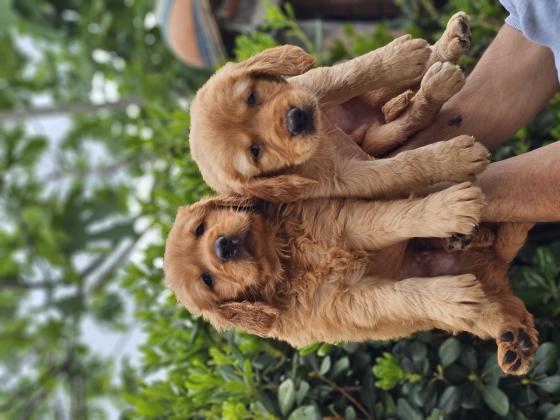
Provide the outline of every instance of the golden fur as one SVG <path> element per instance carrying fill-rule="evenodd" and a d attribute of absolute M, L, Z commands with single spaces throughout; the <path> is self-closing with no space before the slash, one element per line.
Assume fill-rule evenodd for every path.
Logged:
<path fill-rule="evenodd" d="M 485 236 L 466 250 L 437 257 L 438 264 L 430 264 L 436 251 L 417 250 L 411 238 L 434 237 L 444 238 L 454 233 L 469 234 L 479 219 L 483 202 L 480 190 L 465 182 L 420 199 L 374 202 L 357 199 L 398 197 L 439 181 L 468 181 L 487 166 L 487 150 L 466 135 L 377 161 L 370 156 L 386 152 L 431 122 L 443 103 L 465 83 L 460 70 L 444 60 L 455 61 L 469 44 L 468 18 L 461 12 L 451 19 L 441 41 L 430 47 L 425 41 L 402 37 L 380 49 L 339 65 L 309 70 L 314 59 L 295 46 L 275 47 L 238 64 L 227 63 L 199 90 L 191 108 L 190 150 L 209 186 L 223 194 L 239 194 L 214 198 L 180 209 L 166 244 L 164 267 L 168 284 L 191 312 L 202 315 L 220 330 L 233 327 L 258 335 L 283 339 L 297 347 L 319 341 L 382 339 L 401 337 L 423 329 L 441 328 L 451 332 L 468 331 L 481 337 L 497 339 L 498 361 L 503 370 L 517 375 L 527 372 L 538 340 L 531 316 L 508 288 L 507 266 L 524 241 L 529 226 L 509 223 L 493 228 L 490 242 Z M 382 110 L 382 115 L 357 142 L 327 121 L 325 109 L 358 96 Z M 226 253 L 219 245 L 224 237 L 232 244 Z M 291 117 L 295 108 L 303 119 Z"/>
<path fill-rule="evenodd" d="M 456 60 L 465 49 L 468 38 L 468 18 L 461 12 L 451 19 L 441 40 L 431 47 L 423 40 L 404 36 L 379 49 L 341 64 L 309 70 L 314 59 L 298 47 L 287 45 L 267 50 L 243 62 L 226 64 L 198 91 L 191 107 L 190 150 L 206 182 L 219 193 L 249 195 L 276 202 L 284 202 L 313 197 L 386 197 L 389 193 L 395 196 L 438 181 L 463 181 L 471 179 L 487 165 L 486 148 L 471 141 L 441 142 L 403 153 L 393 158 L 376 161 L 369 155 L 387 151 L 416 131 L 428 125 L 445 101 L 462 87 L 464 80 L 460 68 L 440 60 Z M 370 102 L 388 99 L 400 94 L 383 108 L 384 124 L 371 124 L 360 146 L 330 123 L 324 115 L 324 108 L 360 95 Z M 298 110 L 304 121 L 303 128 L 294 125 L 290 110 Z M 416 94 L 406 89 L 415 88 L 420 87 Z"/>
<path fill-rule="evenodd" d="M 356 341 L 402 337 L 417 331 L 438 328 L 453 332 L 468 331 L 480 337 L 497 339 L 500 366 L 504 371 L 516 374 L 525 373 L 530 367 L 537 340 L 532 318 L 520 300 L 512 294 L 507 281 L 507 266 L 525 240 L 529 226 L 518 224 L 503 224 L 494 232 L 491 247 L 479 248 L 473 245 L 467 250 L 438 256 L 436 265 L 431 262 L 436 252 L 416 249 L 411 237 L 447 237 L 453 232 L 469 232 L 478 220 L 483 203 L 480 190 L 464 182 L 423 198 L 381 202 L 351 199 L 316 199 L 284 204 L 274 204 L 241 197 L 215 197 L 179 209 L 176 220 L 167 240 L 164 262 L 166 281 L 188 310 L 209 320 L 219 330 L 234 327 L 253 334 L 281 339 L 297 347 L 316 342 Z M 224 261 L 217 251 L 218 241 L 225 236 L 236 242 L 234 255 Z"/>

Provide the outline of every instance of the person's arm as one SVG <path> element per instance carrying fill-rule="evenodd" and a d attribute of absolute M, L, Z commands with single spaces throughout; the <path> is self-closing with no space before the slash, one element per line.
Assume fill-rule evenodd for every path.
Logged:
<path fill-rule="evenodd" d="M 487 169 L 479 175 L 476 182 L 484 192 L 488 205 L 483 209 L 482 221 L 511 222 L 560 222 L 560 142 L 556 142 L 524 154 L 489 165 Z"/>
<path fill-rule="evenodd" d="M 462 90 L 447 102 L 433 124 L 415 136 L 399 151 L 417 147 L 464 133 L 470 134 L 489 148 L 497 147 L 534 117 L 560 87 L 552 53 L 549 49 L 527 40 L 523 34 L 508 25 L 504 25 L 467 80 Z M 488 203 L 482 214 L 482 221 L 511 222 L 535 222 L 560 221 L 560 143 L 555 143 L 519 156 L 490 164 L 486 170 L 478 176 L 477 184 L 482 188 Z"/>
<path fill-rule="evenodd" d="M 530 41 L 519 31 L 506 24 L 501 29 L 468 78 L 463 89 L 446 103 L 432 125 L 411 138 L 399 151 L 411 149 L 433 142 L 451 138 L 461 134 L 470 134 L 491 149 L 502 143 L 534 117 L 560 87 L 552 53 L 550 49 Z"/>

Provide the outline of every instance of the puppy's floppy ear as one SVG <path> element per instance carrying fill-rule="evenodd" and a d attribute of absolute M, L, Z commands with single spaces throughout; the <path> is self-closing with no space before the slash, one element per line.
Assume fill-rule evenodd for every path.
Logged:
<path fill-rule="evenodd" d="M 285 45 L 268 49 L 260 53 L 241 63 L 248 72 L 255 73 L 262 73 L 271 74 L 279 76 L 294 76 L 304 73 L 312 67 L 314 63 L 314 58 L 299 47 L 292 45 Z"/>
<path fill-rule="evenodd" d="M 219 312 L 228 324 L 246 332 L 263 337 L 270 331 L 279 314 L 279 309 L 262 302 L 238 301 L 234 302 L 221 303 L 218 308 Z"/>
<path fill-rule="evenodd" d="M 254 197 L 237 195 L 220 195 L 210 199 L 213 205 L 217 207 L 227 208 L 246 209 L 254 208 L 257 204 L 257 201 Z"/>
<path fill-rule="evenodd" d="M 178 213 L 182 212 L 189 208 L 196 206 L 203 206 L 207 208 L 232 208 L 242 210 L 246 210 L 254 208 L 258 204 L 258 200 L 254 197 L 238 195 L 232 194 L 234 195 L 220 195 L 206 198 L 190 206 L 186 206 L 179 208 Z"/>
<path fill-rule="evenodd" d="M 280 175 L 267 178 L 256 178 L 249 181 L 243 186 L 245 193 L 262 199 L 266 201 L 278 203 L 296 201 L 308 197 L 307 190 L 318 182 L 298 175 Z"/>

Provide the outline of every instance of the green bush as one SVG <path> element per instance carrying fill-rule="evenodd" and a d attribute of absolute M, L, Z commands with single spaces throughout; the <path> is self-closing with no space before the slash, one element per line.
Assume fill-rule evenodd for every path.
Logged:
<path fill-rule="evenodd" d="M 357 418 L 442 419 L 504 418 L 513 419 L 559 419 L 560 415 L 559 325 L 560 305 L 559 286 L 560 260 L 559 243 L 546 240 L 528 243 L 512 268 L 512 283 L 535 315 L 541 341 L 534 369 L 524 377 L 505 377 L 496 364 L 495 343 L 464 334 L 454 338 L 440 332 L 422 333 L 400 341 L 355 343 L 336 345 L 317 344 L 298 351 L 281 342 L 261 339 L 233 331 L 220 335 L 205 322 L 189 315 L 163 285 L 161 266 L 164 238 L 171 225 L 176 207 L 207 192 L 185 150 L 187 122 L 182 112 L 161 108 L 146 110 L 148 120 L 154 121 L 155 138 L 164 139 L 166 165 L 156 174 L 153 196 L 143 204 L 142 214 L 151 219 L 162 237 L 146 249 L 143 262 L 128 266 L 123 285 L 136 299 L 137 314 L 147 335 L 147 341 L 142 346 L 142 366 L 137 370 L 126 368 L 124 378 L 127 407 L 123 416 L 130 418 L 187 419 L 206 418 L 246 419 L 286 418 L 291 419 L 319 419 L 325 416 Z M 236 53 L 241 59 L 275 43 L 268 30 L 284 30 L 297 37 L 324 63 L 361 54 L 390 40 L 394 30 L 406 31 L 433 41 L 442 32 L 448 17 L 458 10 L 464 10 L 472 17 L 474 50 L 460 62 L 469 71 L 503 22 L 504 12 L 496 1 L 454 0 L 438 3 L 438 10 L 431 0 L 400 0 L 404 16 L 396 21 L 379 24 L 371 34 L 357 33 L 348 25 L 349 43 L 336 42 L 330 51 L 320 51 L 313 41 L 303 36 L 289 14 L 270 7 L 267 23 L 261 32 L 240 36 Z M 559 97 L 528 126 L 519 131 L 494 157 L 502 158 L 542 145 L 546 141 L 560 136 Z"/>

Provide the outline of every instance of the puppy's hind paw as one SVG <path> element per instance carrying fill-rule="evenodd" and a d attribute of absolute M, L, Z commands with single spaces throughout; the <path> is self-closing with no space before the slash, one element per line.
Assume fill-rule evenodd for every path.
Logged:
<path fill-rule="evenodd" d="M 445 102 L 455 94 L 463 87 L 465 80 L 463 73 L 459 67 L 448 62 L 435 62 L 428 70 L 422 80 L 419 93 L 429 98 L 441 103 Z"/>
<path fill-rule="evenodd" d="M 509 326 L 504 329 L 497 340 L 498 350 L 498 363 L 503 372 L 514 375 L 522 375 L 527 373 L 531 368 L 533 363 L 534 353 L 537 347 L 538 343 L 537 335 L 536 331 L 532 325 L 524 325 L 520 326 Z"/>
<path fill-rule="evenodd" d="M 420 79 L 425 71 L 427 64 L 432 52 L 428 42 L 423 39 L 412 39 L 410 35 L 405 35 L 394 40 L 382 49 L 383 53 L 382 61 L 384 73 L 386 72 L 388 81 L 394 83 L 396 79 L 401 82 L 404 80 L 416 81 Z"/>
<path fill-rule="evenodd" d="M 432 55 L 431 59 L 434 61 L 449 61 L 454 63 L 470 48 L 471 44 L 470 17 L 463 12 L 458 12 L 449 19 L 446 29 L 439 40 L 432 46 Z"/>

